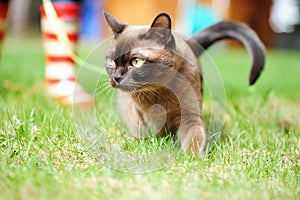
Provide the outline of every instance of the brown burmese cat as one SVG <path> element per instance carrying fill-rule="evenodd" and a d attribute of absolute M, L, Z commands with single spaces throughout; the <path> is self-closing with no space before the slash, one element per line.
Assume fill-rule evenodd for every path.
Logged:
<path fill-rule="evenodd" d="M 111 48 L 107 51 L 105 61 L 106 69 L 110 79 L 110 83 L 113 87 L 118 89 L 118 104 L 123 118 L 127 126 L 135 137 L 139 137 L 150 128 L 154 128 L 156 132 L 163 136 L 168 130 L 178 139 L 182 148 L 186 153 L 191 152 L 197 155 L 203 153 L 206 148 L 206 131 L 205 126 L 201 117 L 202 93 L 202 77 L 200 71 L 200 66 L 198 60 L 198 56 L 214 42 L 226 38 L 232 38 L 241 42 L 250 52 L 252 56 L 252 67 L 249 80 L 250 85 L 255 82 L 263 68 L 265 59 L 264 47 L 258 37 L 250 28 L 243 24 L 234 22 L 221 22 L 195 34 L 192 38 L 187 40 L 183 39 L 171 31 L 171 19 L 167 14 L 163 13 L 157 16 L 150 27 L 140 26 L 135 26 L 123 23 L 113 16 L 104 12 L 105 17 L 110 27 L 114 33 L 114 37 Z"/>

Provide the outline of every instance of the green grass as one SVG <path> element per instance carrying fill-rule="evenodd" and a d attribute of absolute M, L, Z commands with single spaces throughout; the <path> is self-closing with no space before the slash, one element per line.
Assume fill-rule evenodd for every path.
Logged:
<path fill-rule="evenodd" d="M 60 106 L 45 94 L 43 85 L 44 61 L 42 45 L 39 39 L 20 40 L 9 38 L 4 45 L 0 71 L 0 199 L 202 199 L 299 199 L 300 195 L 300 123 L 299 119 L 300 113 L 300 82 L 299 51 L 286 51 L 272 50 L 268 52 L 267 65 L 256 85 L 250 88 L 247 85 L 250 58 L 244 50 L 222 51 L 212 51 L 212 57 L 219 68 L 224 82 L 227 98 L 225 127 L 221 139 L 217 141 L 211 153 L 202 158 L 196 159 L 172 152 L 175 160 L 162 169 L 149 173 L 134 174 L 122 172 L 103 165 L 94 151 L 89 151 L 80 137 L 80 131 L 77 129 L 72 109 Z M 154 152 L 158 150 L 171 149 L 172 143 L 170 138 L 154 138 L 137 142 L 123 135 L 116 127 L 110 109 L 110 101 L 99 97 L 98 104 L 100 109 L 98 114 L 100 126 L 97 130 L 111 133 L 109 142 L 119 145 L 123 151 L 130 153 Z M 83 58 L 89 51 L 81 46 L 80 54 Z M 209 117 L 209 109 L 204 107 L 206 121 Z M 209 105 L 207 91 L 204 106 Z M 95 62 L 101 64 L 101 60 Z"/>

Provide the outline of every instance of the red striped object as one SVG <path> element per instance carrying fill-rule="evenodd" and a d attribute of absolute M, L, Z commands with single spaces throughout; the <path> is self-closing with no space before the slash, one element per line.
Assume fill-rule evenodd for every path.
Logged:
<path fill-rule="evenodd" d="M 4 30 L 0 30 L 0 44 L 3 39 L 4 39 L 5 35 L 5 31 Z"/>
<path fill-rule="evenodd" d="M 46 84 L 49 85 L 56 84 L 60 82 L 62 80 L 60 79 L 49 79 L 49 77 L 46 81 Z M 76 81 L 76 77 L 72 76 L 73 77 L 70 77 L 66 79 L 63 80 L 66 80 L 75 82 Z"/>
<path fill-rule="evenodd" d="M 66 62 L 74 64 L 74 60 L 69 56 L 55 56 L 47 55 L 46 58 L 47 62 Z"/>
<path fill-rule="evenodd" d="M 64 21 L 64 26 L 66 27 L 66 31 L 68 30 L 68 26 L 73 26 L 74 22 L 78 23 L 80 11 L 80 4 L 72 2 L 56 2 L 52 4 L 55 9 L 56 13 L 57 13 L 58 19 Z M 54 54 L 46 48 L 46 68 L 50 67 L 52 64 L 57 63 L 63 64 L 64 62 L 66 67 L 67 66 L 71 68 L 70 70 L 74 70 L 75 63 L 69 54 L 63 55 L 56 55 Z M 44 42 L 53 41 L 57 42 L 58 53 L 60 50 L 65 48 L 65 44 L 59 42 L 57 34 L 56 36 L 55 30 L 49 29 L 47 26 L 52 24 L 45 23 L 47 24 L 42 24 L 42 33 Z M 47 86 L 53 86 L 60 83 L 62 81 L 67 81 L 76 82 L 76 78 L 75 75 L 66 74 L 66 76 L 63 76 L 53 77 L 53 75 L 48 74 L 46 69 L 46 82 Z M 78 40 L 78 32 L 74 32 L 70 33 L 66 32 L 67 35 L 71 43 L 75 44 Z M 47 17 L 43 5 L 41 7 L 41 16 L 47 20 Z M 65 21 L 65 19 L 69 19 L 72 21 Z M 69 93 L 69 90 L 64 92 Z M 61 77 L 66 77 L 62 79 Z"/>
<path fill-rule="evenodd" d="M 59 39 L 55 30 L 55 22 L 47 17 L 43 6 L 41 6 L 41 24 L 43 39 L 45 45 L 46 61 L 46 68 L 45 72 L 46 82 L 46 86 L 49 93 L 51 95 L 59 102 L 65 105 L 69 105 L 72 104 L 81 107 L 93 108 L 95 102 L 94 98 L 83 89 L 78 82 L 75 75 L 75 63 L 70 54 L 69 49 L 74 51 L 74 49 L 78 40 L 78 27 L 80 11 L 80 4 L 72 2 L 56 2 L 52 4 L 64 29 L 62 34 L 67 34 L 69 41 L 67 44 Z"/>
<path fill-rule="evenodd" d="M 6 19 L 8 11 L 9 5 L 8 3 L 0 3 L 0 18 L 2 19 Z"/>
<path fill-rule="evenodd" d="M 43 37 L 46 39 L 53 39 L 57 40 L 58 39 L 57 34 L 53 33 L 51 33 L 43 32 Z M 74 34 L 68 33 L 67 35 L 69 39 L 71 42 L 75 42 L 78 41 L 79 36 L 78 33 L 72 33 Z"/>
<path fill-rule="evenodd" d="M 78 16 L 80 12 L 80 3 L 61 2 L 56 2 L 54 3 L 53 4 L 54 8 L 56 11 L 58 17 L 71 18 L 78 17 Z M 46 14 L 43 6 L 41 6 L 41 15 L 42 17 L 46 17 Z"/>

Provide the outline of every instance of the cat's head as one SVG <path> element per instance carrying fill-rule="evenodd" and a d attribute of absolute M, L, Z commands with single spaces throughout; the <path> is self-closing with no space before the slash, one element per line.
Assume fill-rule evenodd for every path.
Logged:
<path fill-rule="evenodd" d="M 105 60 L 105 66 L 110 79 L 110 84 L 114 87 L 126 91 L 131 91 L 147 87 L 147 86 L 152 87 L 162 80 L 168 81 L 168 77 L 171 77 L 170 72 L 174 65 L 175 60 L 174 56 L 175 50 L 175 41 L 171 29 L 171 19 L 167 14 L 163 13 L 158 15 L 154 20 L 150 26 L 135 26 L 124 23 L 108 13 L 104 12 L 105 17 L 107 22 L 114 34 L 112 45 L 106 53 Z"/>

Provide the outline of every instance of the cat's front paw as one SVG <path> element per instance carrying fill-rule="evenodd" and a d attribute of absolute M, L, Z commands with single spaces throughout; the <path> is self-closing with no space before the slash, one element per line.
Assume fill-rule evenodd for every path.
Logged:
<path fill-rule="evenodd" d="M 200 126 L 194 126 L 196 127 L 191 127 L 186 133 L 182 134 L 179 136 L 179 140 L 181 147 L 187 156 L 188 155 L 199 156 L 203 155 L 206 149 L 207 141 L 206 136 L 206 132 L 204 127 Z"/>

